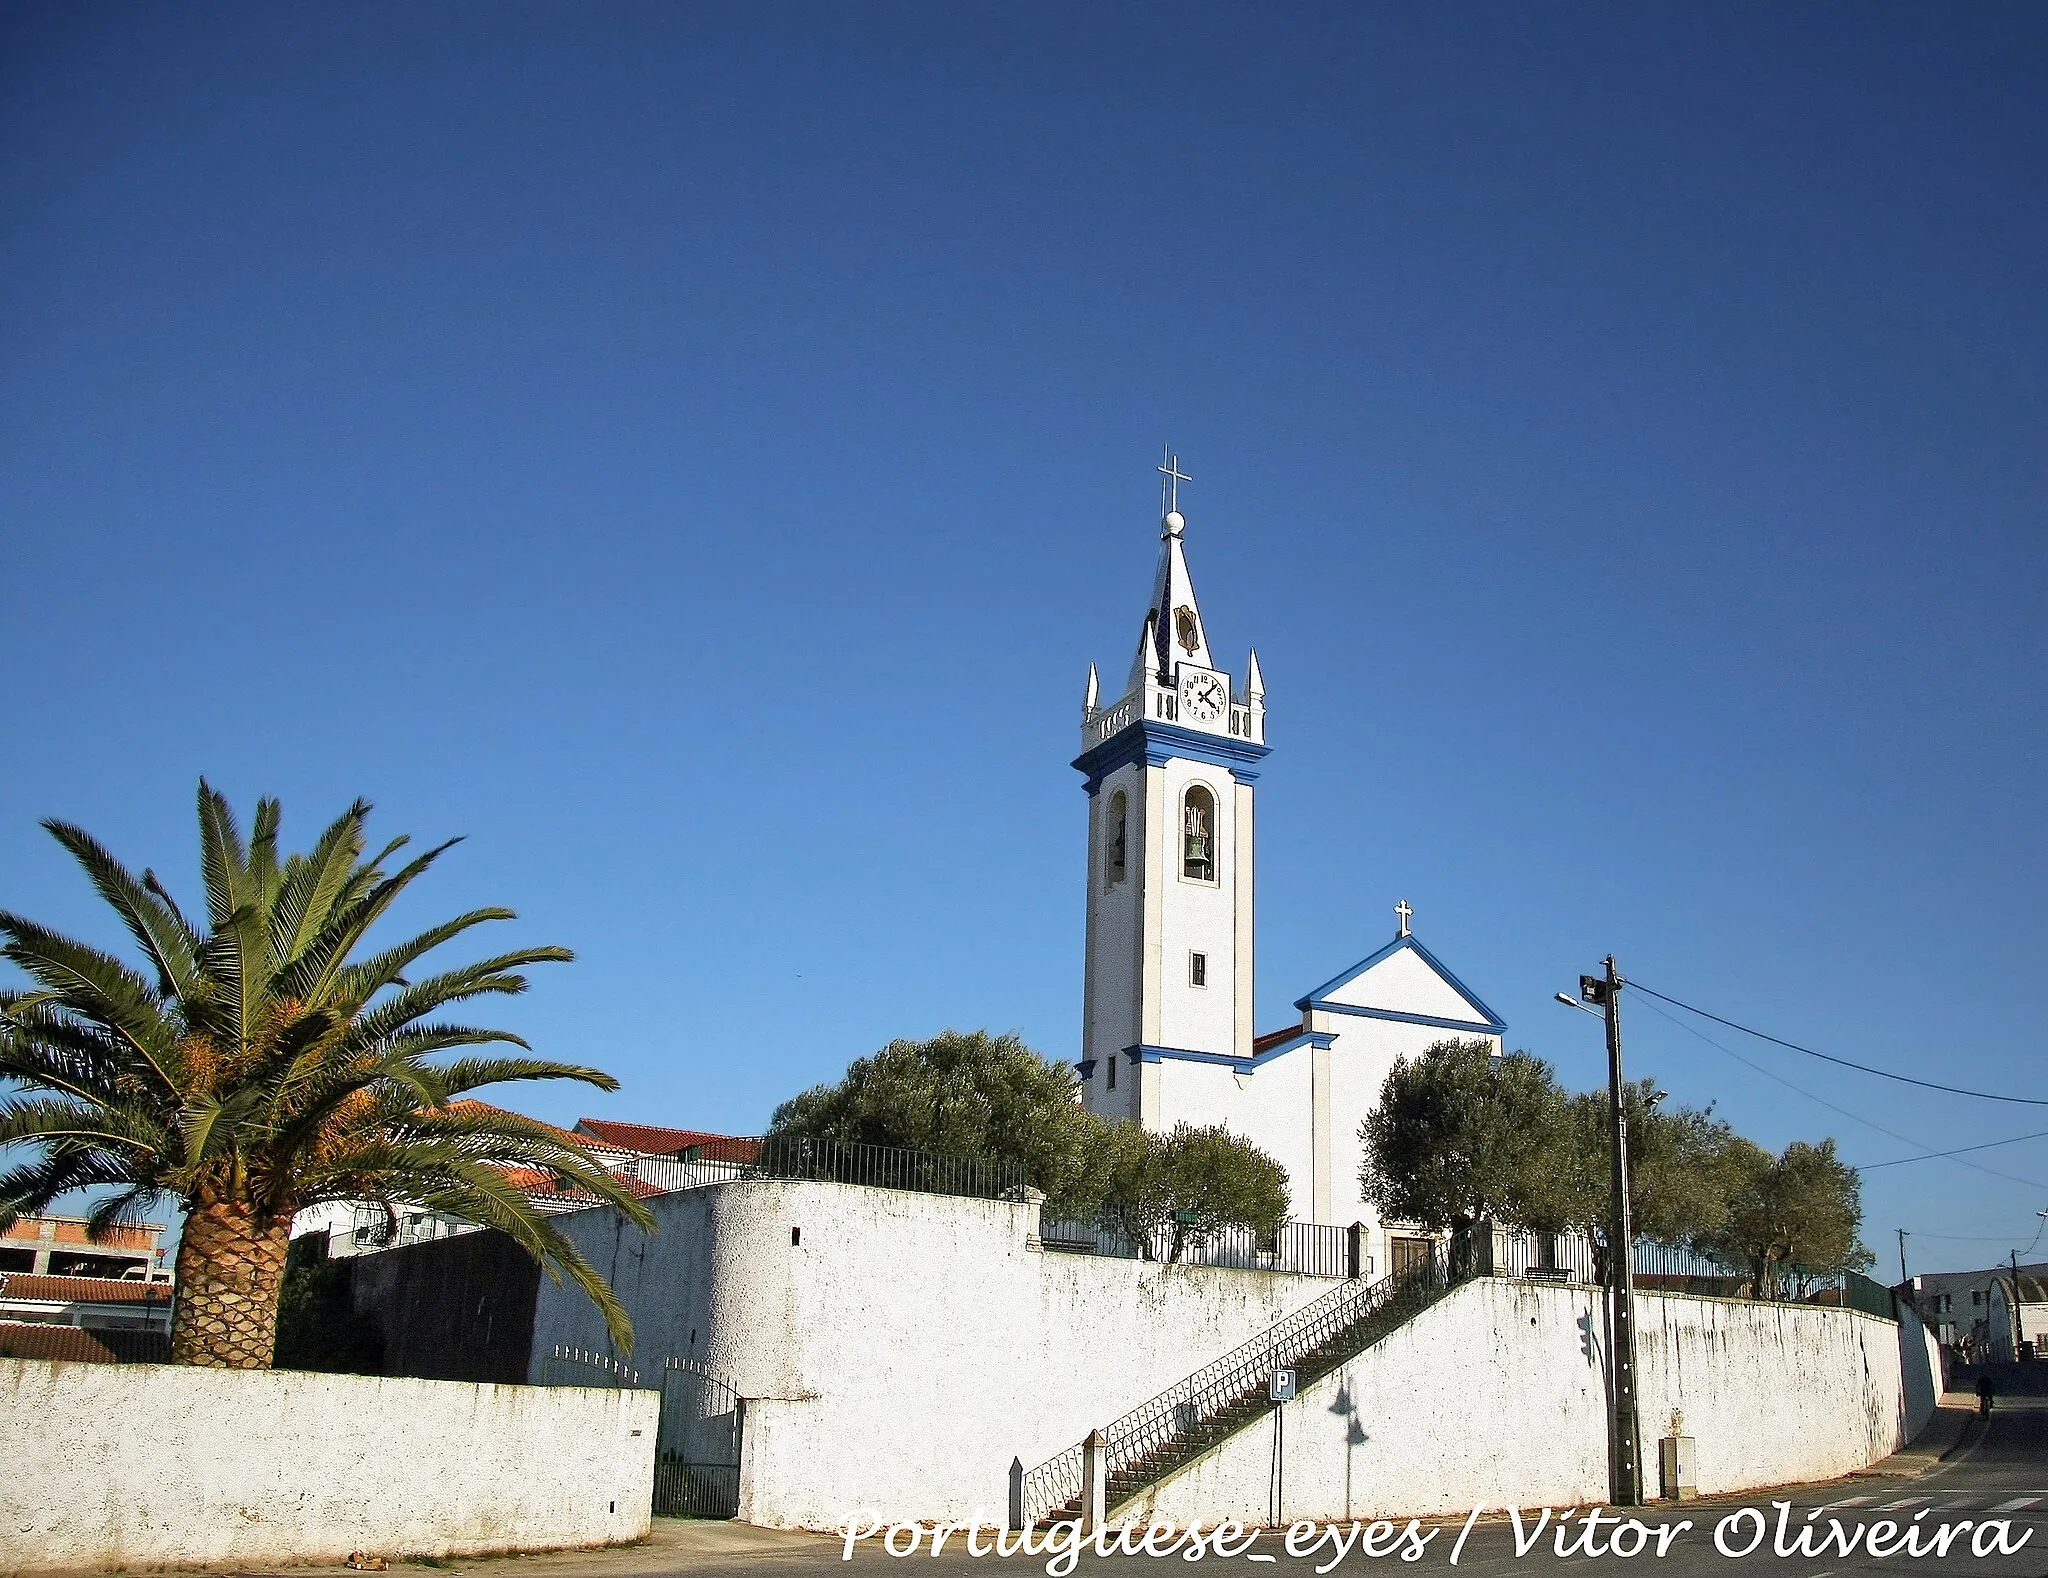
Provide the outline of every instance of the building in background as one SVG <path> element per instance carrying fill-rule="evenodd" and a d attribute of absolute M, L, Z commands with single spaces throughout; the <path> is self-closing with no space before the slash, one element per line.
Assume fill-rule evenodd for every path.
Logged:
<path fill-rule="evenodd" d="M 0 1273 L 23 1272 L 43 1276 L 170 1280 L 161 1241 L 166 1229 L 159 1223 L 132 1224 L 115 1227 L 98 1243 L 89 1238 L 85 1218 L 48 1215 L 24 1215 L 0 1237 Z"/>

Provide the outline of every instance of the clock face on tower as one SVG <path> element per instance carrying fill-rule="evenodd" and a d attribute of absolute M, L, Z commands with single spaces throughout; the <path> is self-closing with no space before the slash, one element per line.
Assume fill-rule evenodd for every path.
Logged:
<path fill-rule="evenodd" d="M 1212 723 L 1222 717 L 1228 698 L 1224 685 L 1214 672 L 1197 669 L 1184 672 L 1180 683 L 1180 706 L 1185 715 L 1197 722 Z"/>

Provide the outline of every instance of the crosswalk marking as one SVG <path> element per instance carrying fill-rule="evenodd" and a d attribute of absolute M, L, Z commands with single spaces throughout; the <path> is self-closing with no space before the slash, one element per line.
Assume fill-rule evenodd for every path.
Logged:
<path fill-rule="evenodd" d="M 2035 1496 L 2024 1496 L 2005 1501 L 1987 1509 L 1993 1512 L 2009 1512 L 2032 1506 L 2042 1498 Z"/>
<path fill-rule="evenodd" d="M 1917 1506 L 1932 1499 L 1928 1496 L 1921 1495 L 1900 1498 L 1880 1505 L 1874 1510 L 1885 1511 L 1898 1510 Z"/>
<path fill-rule="evenodd" d="M 1827 1510 L 1855 1507 L 1869 1503 L 1876 1498 L 1872 1495 L 1860 1495 L 1826 1504 Z"/>

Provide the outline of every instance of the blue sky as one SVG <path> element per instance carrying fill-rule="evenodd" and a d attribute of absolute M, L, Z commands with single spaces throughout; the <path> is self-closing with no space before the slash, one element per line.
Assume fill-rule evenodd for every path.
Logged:
<path fill-rule="evenodd" d="M 2044 655 L 2048 16 L 2032 7 L 873 6 L 10 7 L 0 38 L 0 484 L 13 707 L 0 780 L 0 905 L 112 943 L 117 935 L 36 821 L 57 814 L 194 890 L 193 786 L 203 772 L 244 806 L 277 793 L 300 840 L 361 793 L 385 832 L 466 836 L 405 919 L 496 901 L 522 912 L 505 936 L 578 950 L 502 1016 L 546 1051 L 615 1070 L 619 1096 L 510 1092 L 531 1110 L 756 1131 L 776 1102 L 894 1036 L 989 1025 L 1065 1058 L 1078 1049 L 1084 799 L 1071 769 L 1086 663 L 1122 677 L 1153 570 L 1160 446 L 1182 456 L 1191 564 L 1223 662 L 1260 648 L 1274 749 L 1260 786 L 1259 1024 L 1391 935 L 1391 907 L 1575 1086 L 1603 1078 L 1597 1025 L 1549 1001 L 1610 949 L 1645 984 L 1796 1041 L 1921 1077 L 2048 1099 L 2039 1053 Z M 1920 1093 L 1708 1031 L 1853 1118 L 1791 1091 L 1644 1008 L 1627 1017 L 1630 1064 L 1769 1145 L 1833 1133 L 1858 1163 L 1967 1144 L 2048 1128 L 2048 1111 Z M 1871 1172 L 1867 1238 L 1889 1268 L 1904 1226 L 1915 1270 L 1982 1263 L 2028 1244 L 2048 1203 L 2048 1141 L 1950 1160 Z"/>

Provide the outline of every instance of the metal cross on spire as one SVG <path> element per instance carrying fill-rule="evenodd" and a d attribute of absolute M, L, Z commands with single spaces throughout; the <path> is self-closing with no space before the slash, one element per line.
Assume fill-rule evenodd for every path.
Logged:
<path fill-rule="evenodd" d="M 1414 912 L 1404 897 L 1395 907 L 1398 925 L 1397 940 L 1411 935 L 1409 922 Z"/>
<path fill-rule="evenodd" d="M 1177 489 L 1179 481 L 1192 481 L 1191 477 L 1178 472 L 1177 456 L 1163 453 L 1164 462 L 1158 469 L 1162 476 L 1162 496 L 1163 514 L 1177 511 Z"/>

